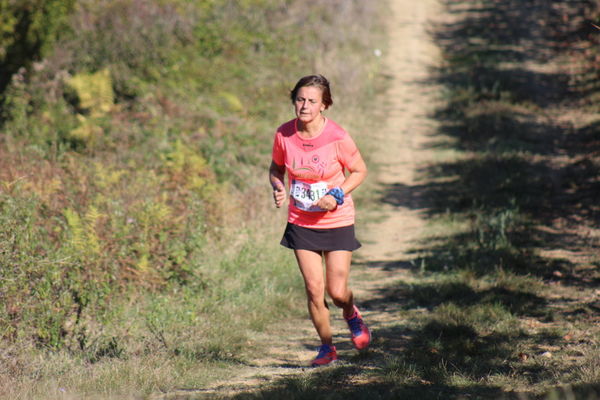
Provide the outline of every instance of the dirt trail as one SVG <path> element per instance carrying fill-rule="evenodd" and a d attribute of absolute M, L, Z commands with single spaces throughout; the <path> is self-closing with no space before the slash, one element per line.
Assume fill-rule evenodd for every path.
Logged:
<path fill-rule="evenodd" d="M 409 252 L 418 246 L 417 241 L 423 238 L 425 225 L 424 206 L 419 198 L 418 187 L 426 183 L 419 175 L 419 170 L 432 163 L 433 152 L 428 146 L 437 130 L 437 121 L 430 116 L 439 104 L 439 89 L 432 81 L 433 69 L 439 65 L 440 53 L 429 34 L 434 18 L 439 18 L 442 8 L 438 0 L 406 1 L 398 0 L 390 2 L 393 17 L 389 19 L 389 48 L 386 57 L 386 72 L 390 81 L 385 108 L 386 125 L 374 138 L 380 145 L 375 158 L 377 162 L 376 174 L 371 174 L 371 179 L 375 179 L 382 198 L 369 215 L 371 222 L 360 228 L 364 233 L 361 237 L 364 246 L 356 253 L 355 260 L 361 264 L 353 269 L 352 287 L 358 303 L 364 302 L 368 304 L 379 291 L 397 280 L 411 281 L 407 268 L 398 268 L 416 257 Z M 387 304 L 383 307 L 365 308 L 363 313 L 376 334 L 399 322 L 397 305 Z M 402 338 L 383 338 L 388 346 L 401 345 Z M 389 268 L 390 263 L 397 267 Z"/>
<path fill-rule="evenodd" d="M 359 303 L 368 304 L 377 290 L 389 284 L 391 279 L 404 279 L 400 272 L 386 270 L 385 263 L 407 261 L 412 243 L 421 236 L 424 225 L 422 210 L 411 187 L 420 183 L 416 172 L 432 158 L 425 145 L 436 128 L 436 122 L 428 116 L 435 108 L 437 91 L 430 83 L 430 68 L 438 64 L 439 54 L 427 32 L 433 18 L 439 15 L 441 7 L 437 0 L 390 0 L 391 15 L 388 20 L 389 48 L 385 60 L 386 69 L 385 74 L 389 80 L 389 93 L 383 114 L 387 121 L 383 130 L 374 133 L 373 141 L 382 144 L 375 158 L 379 166 L 369 179 L 375 179 L 380 190 L 394 198 L 393 205 L 383 200 L 372 212 L 371 223 L 358 227 L 363 247 L 356 253 L 351 286 Z M 269 351 L 259 359 L 251 360 L 252 365 L 239 372 L 235 377 L 205 390 L 183 391 L 157 397 L 161 399 L 212 396 L 216 395 L 225 397 L 256 389 L 260 386 L 286 376 L 308 373 L 313 369 L 306 368 L 317 344 L 316 335 L 308 319 L 300 321 L 288 321 L 288 325 L 277 326 L 277 339 L 273 341 L 273 331 L 255 339 L 256 342 L 264 342 Z M 363 308 L 363 314 L 375 334 L 388 324 L 398 320 L 397 310 L 390 306 L 383 310 Z M 354 351 L 349 345 L 345 326 L 339 315 L 331 315 L 340 359 L 351 357 Z"/>
<path fill-rule="evenodd" d="M 426 150 L 426 145 L 436 128 L 436 121 L 429 117 L 437 105 L 436 88 L 430 81 L 430 70 L 438 64 L 439 50 L 431 41 L 428 32 L 433 17 L 439 15 L 441 7 L 436 0 L 415 1 L 391 1 L 393 16 L 389 22 L 390 45 L 386 59 L 387 71 L 391 83 L 386 106 L 386 125 L 374 138 L 381 145 L 376 158 L 380 170 L 375 178 L 383 191 L 389 197 L 393 197 L 393 205 L 385 201 L 378 205 L 375 214 L 375 220 L 381 221 L 368 226 L 364 248 L 357 252 L 359 256 L 371 262 L 397 260 L 405 259 L 405 253 L 415 239 L 419 237 L 423 224 L 421 210 L 412 187 L 422 182 L 418 181 L 417 171 L 431 159 L 431 152 Z"/>

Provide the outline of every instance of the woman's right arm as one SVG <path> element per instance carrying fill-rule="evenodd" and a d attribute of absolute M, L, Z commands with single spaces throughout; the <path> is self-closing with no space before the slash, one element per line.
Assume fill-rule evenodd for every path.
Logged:
<path fill-rule="evenodd" d="M 286 199 L 286 193 L 285 189 L 284 180 L 285 166 L 281 166 L 277 165 L 273 160 L 269 169 L 269 178 L 271 185 L 273 189 L 273 197 L 276 207 L 279 208 L 282 206 Z"/>

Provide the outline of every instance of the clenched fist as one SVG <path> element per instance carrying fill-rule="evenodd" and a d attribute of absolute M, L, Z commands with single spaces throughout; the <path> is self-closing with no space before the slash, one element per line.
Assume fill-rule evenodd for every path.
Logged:
<path fill-rule="evenodd" d="M 279 208 L 282 206 L 286 199 L 286 192 L 284 186 L 280 184 L 278 184 L 273 187 L 273 197 L 275 204 L 276 207 Z"/>

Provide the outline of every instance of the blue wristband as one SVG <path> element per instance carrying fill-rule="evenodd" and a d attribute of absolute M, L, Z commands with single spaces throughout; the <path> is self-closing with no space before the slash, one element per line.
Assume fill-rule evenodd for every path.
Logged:
<path fill-rule="evenodd" d="M 330 195 L 334 197 L 338 205 L 342 205 L 344 202 L 344 198 L 345 194 L 342 188 L 338 187 L 337 187 L 330 189 L 326 194 L 326 195 Z"/>

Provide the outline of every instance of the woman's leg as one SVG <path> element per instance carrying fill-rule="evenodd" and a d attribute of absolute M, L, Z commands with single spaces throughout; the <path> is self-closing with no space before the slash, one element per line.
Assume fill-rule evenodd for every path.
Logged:
<path fill-rule="evenodd" d="M 325 252 L 326 274 L 326 286 L 327 292 L 336 306 L 342 308 L 344 317 L 348 318 L 352 317 L 354 310 L 353 296 L 352 291 L 348 288 L 348 284 L 352 255 L 352 251 L 331 251 Z"/>
<path fill-rule="evenodd" d="M 294 252 L 301 272 L 304 280 L 308 303 L 308 307 L 311 319 L 323 344 L 332 345 L 332 335 L 329 312 L 325 300 L 325 285 L 323 273 L 322 255 L 318 252 L 307 250 L 295 250 Z"/>
<path fill-rule="evenodd" d="M 359 311 L 354 305 L 352 292 L 348 287 L 349 276 L 352 253 L 349 251 L 333 251 L 325 253 L 326 269 L 326 284 L 328 293 L 336 305 L 343 309 L 343 314 L 351 333 L 351 339 L 355 347 L 359 350 L 363 350 L 369 346 L 371 339 L 371 335 L 368 328 L 365 324 Z"/>

